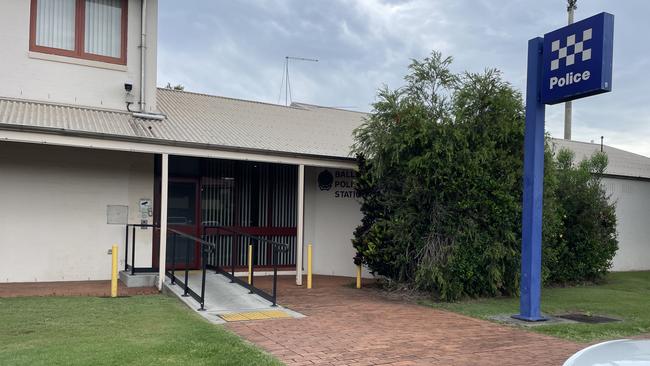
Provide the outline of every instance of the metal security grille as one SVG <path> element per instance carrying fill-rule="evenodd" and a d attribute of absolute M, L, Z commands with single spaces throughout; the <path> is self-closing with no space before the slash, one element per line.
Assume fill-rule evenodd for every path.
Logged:
<path fill-rule="evenodd" d="M 297 166 L 275 165 L 269 175 L 273 180 L 273 188 L 268 190 L 272 196 L 271 202 L 274 204 L 271 207 L 272 216 L 270 220 L 272 227 L 296 227 L 297 223 Z M 279 263 L 296 264 L 296 236 L 271 236 L 269 239 L 289 245 L 289 250 L 285 253 L 279 253 Z M 270 249 L 266 248 L 269 253 Z"/>
<path fill-rule="evenodd" d="M 271 265 L 272 250 L 269 244 L 248 239 L 225 230 L 219 231 L 216 227 L 230 228 L 236 231 L 288 244 L 291 248 L 285 253 L 279 253 L 278 263 L 281 267 L 295 265 L 296 251 L 297 167 L 286 165 L 231 161 L 211 159 L 204 162 L 201 190 L 201 208 L 204 227 L 203 232 L 205 240 L 216 244 L 216 250 L 209 259 L 209 264 L 223 267 L 231 264 L 231 258 L 237 267 L 245 267 L 247 263 L 247 244 L 254 244 L 253 263 L 257 266 L 267 267 Z"/>
<path fill-rule="evenodd" d="M 201 185 L 201 201 L 202 223 L 217 223 L 224 226 L 235 226 L 235 221 L 236 191 L 236 165 L 234 161 L 216 160 L 206 160 L 204 165 L 203 174 Z M 209 261 L 211 265 L 222 266 L 229 262 L 232 255 L 232 245 L 234 237 L 221 235 L 221 236 L 206 235 L 205 240 L 216 244 L 216 249 Z"/>

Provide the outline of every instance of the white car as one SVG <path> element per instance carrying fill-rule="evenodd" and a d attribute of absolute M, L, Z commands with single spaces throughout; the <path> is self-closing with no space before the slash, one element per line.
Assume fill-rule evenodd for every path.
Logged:
<path fill-rule="evenodd" d="M 564 366 L 650 366 L 650 340 L 631 340 L 625 339 L 603 342 L 586 348 L 578 352 L 569 358 L 564 364 Z"/>

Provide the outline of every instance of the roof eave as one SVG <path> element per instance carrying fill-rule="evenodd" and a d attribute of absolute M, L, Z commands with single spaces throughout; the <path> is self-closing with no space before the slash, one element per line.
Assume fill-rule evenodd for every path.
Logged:
<path fill-rule="evenodd" d="M 82 137 L 103 140 L 109 140 L 142 143 L 152 145 L 157 145 L 181 147 L 195 148 L 216 151 L 222 151 L 257 154 L 264 154 L 273 156 L 295 158 L 304 158 L 318 160 L 337 162 L 355 162 L 356 158 L 350 157 L 332 156 L 281 151 L 230 146 L 213 144 L 168 140 L 150 137 L 142 138 L 112 134 L 99 133 L 84 131 L 35 126 L 30 126 L 2 123 L 0 123 L 0 130 L 23 132 L 31 132 L 76 137 Z"/>

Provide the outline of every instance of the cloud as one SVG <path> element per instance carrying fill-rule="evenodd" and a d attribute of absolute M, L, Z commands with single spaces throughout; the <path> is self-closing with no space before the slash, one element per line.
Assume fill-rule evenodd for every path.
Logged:
<path fill-rule="evenodd" d="M 529 39 L 566 24 L 566 1 L 495 0 L 330 0 L 326 1 L 306 0 L 184 1 L 160 0 L 158 84 L 164 85 L 168 82 L 184 84 L 188 90 L 275 103 L 284 101 L 280 94 L 284 57 L 288 55 L 320 59 L 318 63 L 292 61 L 290 65 L 293 100 L 329 106 L 345 106 L 368 112 L 380 86 L 400 87 L 410 59 L 424 57 L 434 49 L 455 57 L 454 70 L 479 72 L 492 67 L 502 70 L 504 77 L 520 90 L 525 88 L 526 43 Z M 644 16 L 650 12 L 650 3 L 644 0 L 613 1 L 594 0 L 578 3 L 577 20 L 605 10 L 616 15 L 614 89 L 612 93 L 574 102 L 573 137 L 580 141 L 599 140 L 602 135 L 607 143 L 650 156 L 650 143 L 646 144 L 650 114 L 650 93 L 644 92 L 650 81 L 650 43 L 641 37 L 650 33 L 650 24 Z M 563 135 L 563 105 L 547 107 L 547 129 L 555 138 Z"/>

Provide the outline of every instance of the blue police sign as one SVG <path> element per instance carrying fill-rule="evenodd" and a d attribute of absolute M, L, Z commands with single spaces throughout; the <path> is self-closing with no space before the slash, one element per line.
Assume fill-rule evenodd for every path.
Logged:
<path fill-rule="evenodd" d="M 611 91 L 612 71 L 613 32 L 614 18 L 612 14 L 602 13 L 579 22 L 530 40 L 528 46 L 527 86 L 526 93 L 526 116 L 524 138 L 524 165 L 522 223 L 521 277 L 520 284 L 520 313 L 512 317 L 528 321 L 542 321 L 546 319 L 542 314 L 540 306 L 541 292 L 541 255 L 543 197 L 545 117 L 545 105 L 558 103 L 605 92 Z"/>
<path fill-rule="evenodd" d="M 611 91 L 612 83 L 612 64 L 614 16 L 607 13 L 602 13 L 548 33 L 544 36 L 543 51 L 543 73 L 541 89 L 542 103 L 547 104 L 553 104 Z"/>

